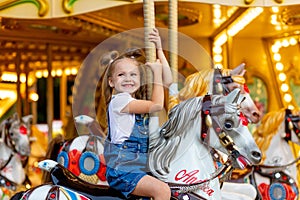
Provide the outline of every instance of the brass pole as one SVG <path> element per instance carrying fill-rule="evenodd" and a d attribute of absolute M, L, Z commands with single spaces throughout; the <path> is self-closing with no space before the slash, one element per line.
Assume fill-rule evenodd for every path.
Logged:
<path fill-rule="evenodd" d="M 144 36 L 146 59 L 149 62 L 154 62 L 156 59 L 156 51 L 154 43 L 150 42 L 148 38 L 149 34 L 151 31 L 155 26 L 155 22 L 154 5 L 154 1 L 152 0 L 145 0 L 143 1 L 144 17 L 144 23 L 145 31 Z"/>
<path fill-rule="evenodd" d="M 30 113 L 29 95 L 29 87 L 28 83 L 29 84 L 28 80 L 29 76 L 29 72 L 28 68 L 29 70 L 28 62 L 25 62 L 24 67 L 26 81 L 25 79 L 25 99 L 26 101 L 24 103 L 24 115 L 29 115 Z"/>
<path fill-rule="evenodd" d="M 17 50 L 16 55 L 16 61 L 15 66 L 16 64 L 17 81 L 17 88 L 16 86 L 17 94 L 17 112 L 19 117 L 23 116 L 22 115 L 22 105 L 21 88 L 20 76 L 21 72 L 21 55 L 19 50 Z"/>
<path fill-rule="evenodd" d="M 170 50 L 169 54 L 170 66 L 172 70 L 173 75 L 173 79 L 174 83 L 178 83 L 178 56 L 177 58 L 178 52 L 178 34 L 177 36 L 178 30 L 178 1 L 176 0 L 169 0 L 169 52 Z"/>
<path fill-rule="evenodd" d="M 51 46 L 49 43 L 47 46 L 47 68 L 48 72 L 47 83 L 47 115 L 48 133 L 48 141 L 50 142 L 52 139 L 52 135 L 53 129 L 52 125 L 54 116 L 54 102 L 53 98 L 54 94 L 53 85 L 53 77 L 51 76 L 52 66 L 52 53 Z"/>

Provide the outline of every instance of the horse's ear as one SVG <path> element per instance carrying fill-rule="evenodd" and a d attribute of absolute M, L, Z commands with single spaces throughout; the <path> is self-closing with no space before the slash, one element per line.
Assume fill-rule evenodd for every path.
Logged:
<path fill-rule="evenodd" d="M 226 101 L 230 103 L 237 103 L 239 98 L 240 93 L 240 89 L 238 88 L 235 89 L 229 93 L 226 97 Z"/>
<path fill-rule="evenodd" d="M 22 119 L 23 122 L 28 126 L 32 125 L 33 120 L 33 116 L 31 115 L 26 115 L 28 116 L 23 116 Z"/>
<path fill-rule="evenodd" d="M 245 73 L 246 72 L 245 67 L 245 63 L 242 63 L 236 67 L 235 68 L 231 70 L 230 74 L 233 75 L 239 75 L 243 76 Z"/>
<path fill-rule="evenodd" d="M 17 112 L 16 111 L 13 115 L 12 119 L 14 120 L 12 121 L 20 121 L 20 120 L 19 116 Z"/>

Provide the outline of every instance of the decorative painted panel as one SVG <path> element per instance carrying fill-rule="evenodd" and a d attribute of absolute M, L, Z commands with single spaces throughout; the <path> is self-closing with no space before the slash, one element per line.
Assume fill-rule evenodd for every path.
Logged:
<path fill-rule="evenodd" d="M 50 18 L 63 17 L 71 15 L 75 15 L 98 10 L 131 3 L 142 3 L 142 0 L 123 0 L 119 1 L 111 0 L 50 0 L 0 0 L 0 16 L 10 17 L 15 18 Z M 191 2 L 196 2 L 203 3 L 245 7 L 254 6 L 277 6 L 292 5 L 299 4 L 299 0 L 288 0 L 290 1 L 282 0 L 238 0 L 234 1 L 226 0 L 197 0 Z"/>

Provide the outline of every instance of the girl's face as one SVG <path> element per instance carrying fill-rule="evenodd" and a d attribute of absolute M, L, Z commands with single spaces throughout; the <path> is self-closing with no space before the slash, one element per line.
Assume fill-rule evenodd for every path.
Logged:
<path fill-rule="evenodd" d="M 138 67 L 135 61 L 129 58 L 125 58 L 118 61 L 115 64 L 111 77 L 108 79 L 110 87 L 114 88 L 115 92 L 119 93 L 124 92 L 126 92 L 132 94 L 138 90 L 140 86 L 140 72 Z"/>

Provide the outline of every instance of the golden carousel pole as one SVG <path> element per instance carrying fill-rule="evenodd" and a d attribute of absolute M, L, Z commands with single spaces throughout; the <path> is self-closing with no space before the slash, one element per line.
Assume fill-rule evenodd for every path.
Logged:
<path fill-rule="evenodd" d="M 149 34 L 151 31 L 155 26 L 155 16 L 154 9 L 155 11 L 154 5 L 154 1 L 152 0 L 145 0 L 143 1 L 144 17 L 144 25 L 145 29 L 144 38 L 145 47 L 146 57 L 147 62 L 154 62 L 156 58 L 156 51 L 154 43 L 150 42 L 148 38 Z"/>
<path fill-rule="evenodd" d="M 21 88 L 21 83 L 20 79 L 21 69 L 21 54 L 19 50 L 18 49 L 16 56 L 16 61 L 15 66 L 16 64 L 17 81 L 17 110 L 18 116 L 21 117 L 22 115 L 22 105 Z"/>
<path fill-rule="evenodd" d="M 178 96 L 178 91 L 179 93 L 178 86 L 178 0 L 169 0 L 168 6 L 169 16 L 168 15 L 169 21 L 168 20 L 169 26 L 168 25 L 169 30 L 168 33 L 169 39 L 169 43 L 168 41 L 169 49 L 169 63 L 172 71 L 173 81 L 173 82 L 169 88 L 168 111 L 169 110 L 179 103 Z"/>
<path fill-rule="evenodd" d="M 169 61 L 172 72 L 173 80 L 173 84 L 170 86 L 169 91 L 169 102 L 168 109 L 170 109 L 179 102 L 175 99 L 177 99 L 178 89 L 178 38 L 178 34 L 177 36 L 178 30 L 178 1 L 176 0 L 169 0 L 168 8 L 169 12 L 169 17 L 168 15 L 169 21 L 169 33 L 168 31 L 169 39 L 169 44 L 168 42 L 169 48 Z"/>
<path fill-rule="evenodd" d="M 154 0 L 145 0 L 143 1 L 144 21 L 144 41 L 145 45 L 146 61 L 149 62 L 154 62 L 156 59 L 156 51 L 155 44 L 151 42 L 150 42 L 148 38 L 151 31 L 155 26 L 155 11 L 154 13 L 155 8 L 154 4 Z M 149 128 L 150 135 L 156 131 L 159 127 L 159 118 L 157 113 L 150 115 Z M 151 97 L 152 88 L 147 89 L 149 92 L 148 97 Z M 152 80 L 152 76 L 149 77 L 149 79 Z M 150 74 L 152 73 L 148 73 L 146 74 Z"/>
<path fill-rule="evenodd" d="M 178 56 L 177 58 L 178 52 L 178 38 L 177 34 L 178 30 L 178 1 L 176 0 L 169 0 L 168 8 L 169 10 L 169 17 L 168 15 L 169 21 L 169 58 L 170 66 L 172 70 L 173 76 L 173 81 L 176 85 L 177 88 L 178 78 Z M 175 89 L 178 90 L 178 88 Z"/>
<path fill-rule="evenodd" d="M 28 83 L 29 76 L 29 72 L 28 68 L 29 70 L 28 62 L 25 62 L 24 65 L 25 65 L 24 67 L 26 79 L 25 80 L 25 100 L 26 100 L 24 104 L 24 114 L 25 116 L 30 114 L 29 94 L 29 81 Z"/>
<path fill-rule="evenodd" d="M 52 139 L 52 135 L 53 129 L 52 125 L 54 117 L 54 101 L 53 97 L 54 93 L 53 86 L 53 78 L 51 74 L 52 68 L 52 53 L 51 46 L 49 43 L 47 46 L 47 68 L 48 72 L 47 85 L 47 115 L 48 133 L 48 141 L 50 142 Z"/>

